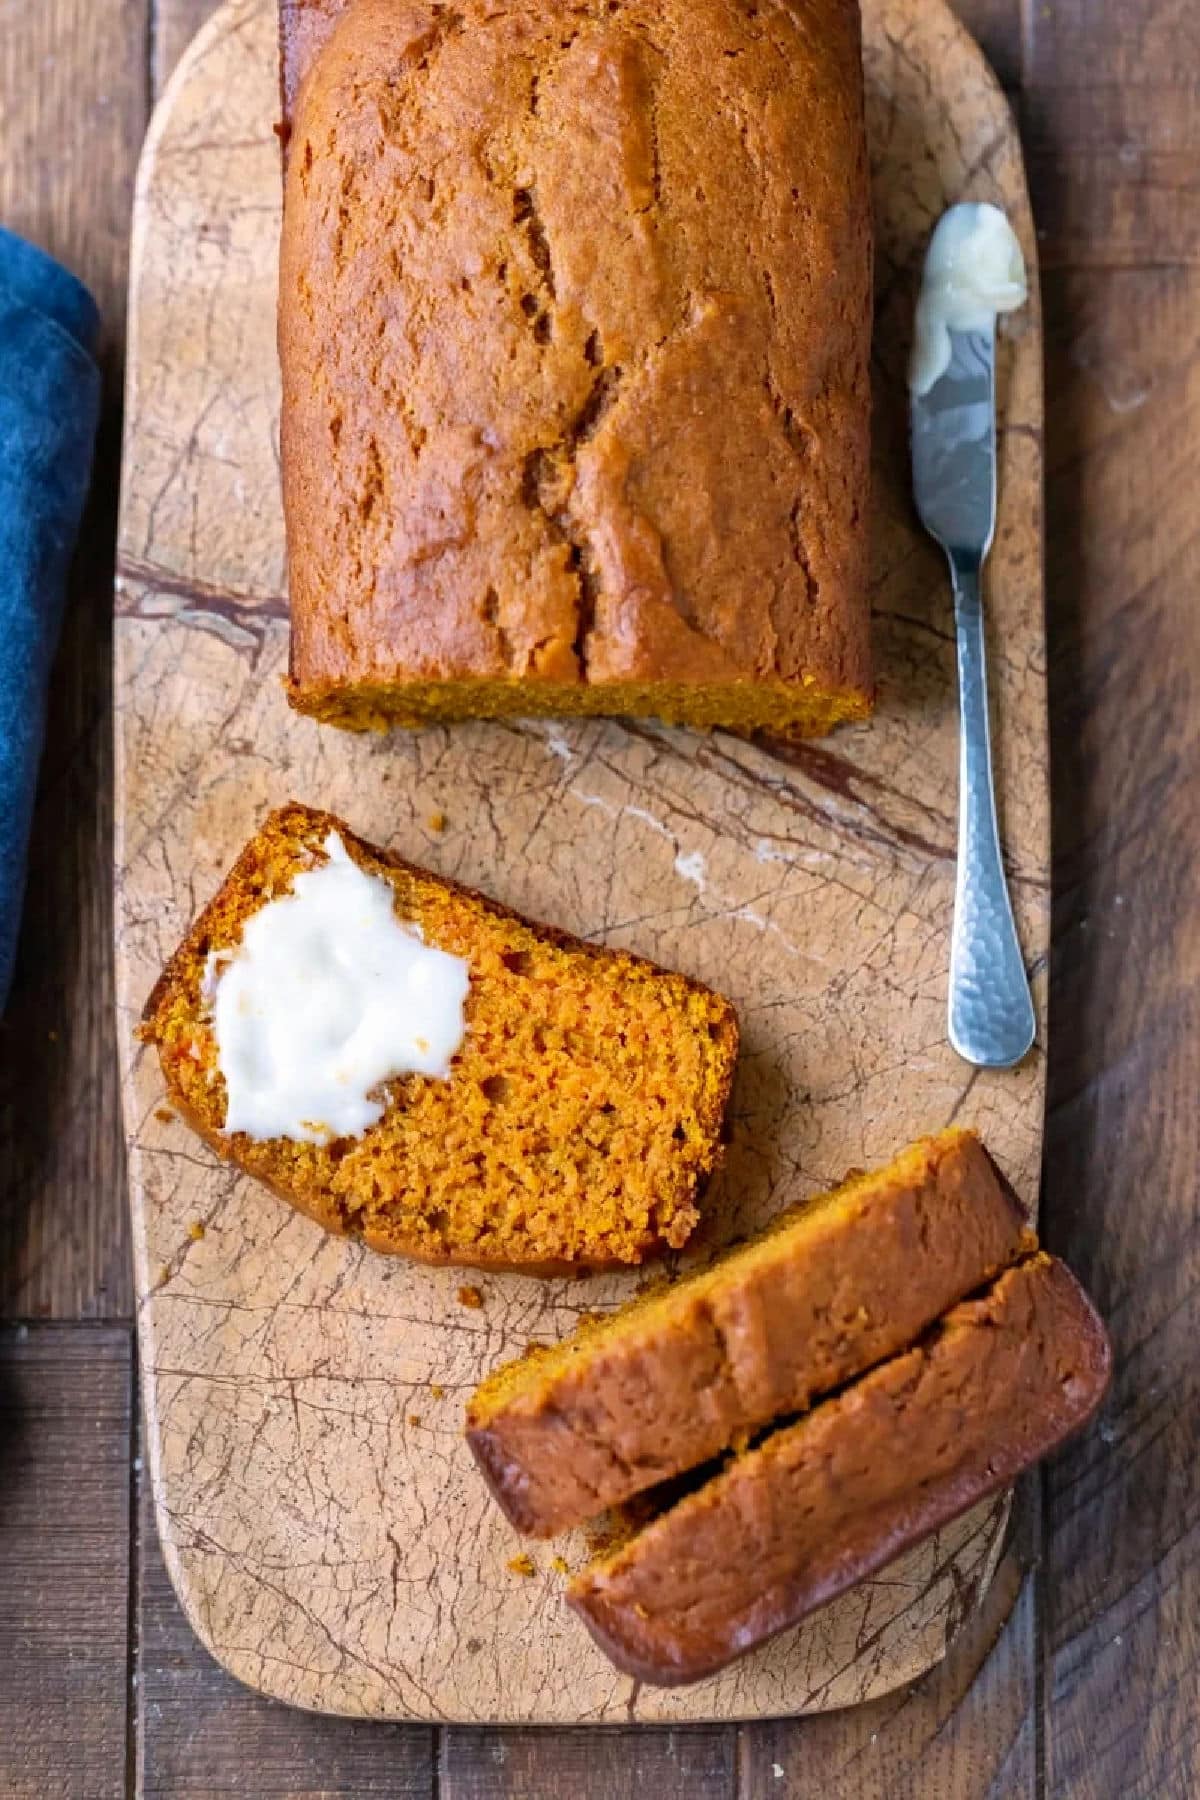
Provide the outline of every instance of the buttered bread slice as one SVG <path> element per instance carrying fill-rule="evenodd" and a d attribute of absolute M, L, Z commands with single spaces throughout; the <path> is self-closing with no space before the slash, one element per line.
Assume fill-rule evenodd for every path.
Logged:
<path fill-rule="evenodd" d="M 293 803 L 270 815 L 168 965 L 147 1002 L 141 1036 L 157 1046 L 171 1102 L 220 1156 L 239 1165 L 331 1231 L 358 1236 L 374 1249 L 427 1260 L 545 1273 L 630 1264 L 686 1242 L 698 1220 L 700 1190 L 720 1157 L 722 1121 L 736 1058 L 738 1025 L 731 1004 L 694 980 L 526 921 L 490 900 L 366 843 L 330 815 Z"/>

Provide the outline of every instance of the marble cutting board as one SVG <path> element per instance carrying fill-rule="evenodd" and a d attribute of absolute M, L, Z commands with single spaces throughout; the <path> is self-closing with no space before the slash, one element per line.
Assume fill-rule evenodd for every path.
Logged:
<path fill-rule="evenodd" d="M 332 1239 L 211 1157 L 165 1109 L 156 1061 L 131 1034 L 157 970 L 269 806 L 293 796 L 341 812 L 357 830 L 534 915 L 692 972 L 735 998 L 745 1032 L 730 1154 L 709 1206 L 708 1246 L 950 1120 L 978 1125 L 1027 1202 L 1036 1197 L 1045 1085 L 1041 1048 L 1013 1074 L 971 1072 L 945 1042 L 945 996 L 955 845 L 956 715 L 950 599 L 939 559 L 914 526 L 907 490 L 903 372 L 916 274 L 931 223 L 951 199 L 990 198 L 1007 207 L 1034 269 L 1035 247 L 1019 145 L 1005 101 L 976 48 L 939 0 L 865 0 L 866 59 L 878 236 L 873 594 L 880 705 L 873 723 L 789 752 L 647 725 L 506 722 L 358 740 L 289 714 L 281 690 L 288 634 L 278 472 L 274 297 L 279 206 L 275 0 L 227 0 L 187 53 L 150 127 L 136 194 L 124 475 L 116 605 L 119 1010 L 150 1471 L 165 1559 L 195 1630 L 217 1658 L 251 1686 L 304 1707 L 396 1719 L 550 1722 L 737 1719 L 832 1708 L 882 1694 L 933 1665 L 987 1586 L 999 1555 L 1008 1506 L 994 1501 L 728 1673 L 683 1692 L 641 1689 L 613 1671 L 562 1604 L 550 1546 L 533 1546 L 533 1577 L 507 1568 L 519 1545 L 485 1496 L 460 1436 L 464 1398 L 491 1363 L 628 1293 L 636 1276 L 548 1283 L 416 1268 Z M 1045 660 L 1041 575 L 1041 341 L 1036 299 L 1001 344 L 1001 509 L 989 594 L 998 777 L 1015 904 L 1044 1036 L 1049 907 Z M 464 1280 L 482 1286 L 482 1310 L 458 1302 Z M 552 1547 L 577 1564 L 583 1539 Z"/>

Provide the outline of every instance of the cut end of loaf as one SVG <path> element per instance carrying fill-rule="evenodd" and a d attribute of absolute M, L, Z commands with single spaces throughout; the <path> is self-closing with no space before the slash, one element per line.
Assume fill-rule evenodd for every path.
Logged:
<path fill-rule="evenodd" d="M 667 724 L 703 729 L 722 728 L 744 733 L 762 731 L 784 738 L 801 739 L 826 735 L 840 724 L 864 720 L 872 713 L 872 696 L 865 689 L 826 689 L 817 684 L 734 682 L 721 684 L 549 682 L 523 679 L 477 680 L 460 678 L 441 681 L 405 681 L 341 685 L 291 679 L 286 690 L 292 708 L 327 724 L 358 731 L 416 728 L 479 718 L 602 716 L 657 719 Z"/>

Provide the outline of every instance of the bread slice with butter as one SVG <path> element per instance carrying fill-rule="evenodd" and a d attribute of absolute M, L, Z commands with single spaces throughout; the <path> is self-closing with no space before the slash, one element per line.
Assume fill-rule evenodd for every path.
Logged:
<path fill-rule="evenodd" d="M 430 1261 L 547 1273 L 632 1264 L 685 1243 L 698 1221 L 701 1189 L 720 1159 L 723 1117 L 736 1059 L 738 1032 L 733 1006 L 703 985 L 621 951 L 599 947 L 523 919 L 495 902 L 363 841 L 332 816 L 294 803 L 270 815 L 168 964 L 147 1003 L 140 1035 L 158 1049 L 171 1102 L 221 1157 L 234 1162 L 331 1231 L 357 1236 L 374 1249 Z M 238 956 L 249 922 L 327 860 L 332 835 L 356 868 L 389 890 L 396 918 L 418 931 L 424 944 L 466 964 L 465 1031 L 445 1073 L 410 1071 L 378 1083 L 374 1122 L 351 1134 L 314 1119 L 307 1139 L 227 1129 L 228 1087 L 216 1034 L 220 976 Z M 322 997 L 316 1026 L 299 1006 L 294 1030 L 314 1029 L 331 1043 L 329 1013 L 345 1006 Z M 329 960 L 355 957 L 355 938 L 349 931 Z M 355 1021 L 338 1020 L 343 1038 Z"/>

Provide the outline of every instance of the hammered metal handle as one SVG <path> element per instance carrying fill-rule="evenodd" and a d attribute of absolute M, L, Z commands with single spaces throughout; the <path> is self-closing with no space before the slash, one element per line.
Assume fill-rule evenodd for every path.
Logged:
<path fill-rule="evenodd" d="M 960 804 L 957 879 L 950 969 L 949 1038 L 958 1055 L 977 1066 L 1004 1068 L 1021 1061 L 1035 1039 L 1036 1019 L 1003 868 L 995 803 L 988 710 L 980 559 L 950 554 L 954 591 L 960 699 Z"/>

